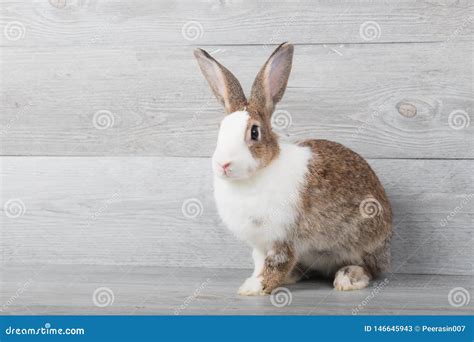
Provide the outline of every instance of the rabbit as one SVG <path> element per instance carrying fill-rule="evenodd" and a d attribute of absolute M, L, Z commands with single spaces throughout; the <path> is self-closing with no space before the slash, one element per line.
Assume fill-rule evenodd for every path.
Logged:
<path fill-rule="evenodd" d="M 288 42 L 280 45 L 271 55 L 257 75 L 248 100 L 235 76 L 203 49 L 195 49 L 194 55 L 203 74 L 216 98 L 223 106 L 226 114 L 220 124 L 216 148 L 212 157 L 214 196 L 218 212 L 223 222 L 235 235 L 251 247 L 254 269 L 250 277 L 245 280 L 238 290 L 238 294 L 247 296 L 271 294 L 273 290 L 287 284 L 291 284 L 314 272 L 334 278 L 333 285 L 336 290 L 346 291 L 365 288 L 374 277 L 388 269 L 390 262 L 390 240 L 392 232 L 392 210 L 384 189 L 371 167 L 361 156 L 339 143 L 326 140 L 309 140 L 293 143 L 283 140 L 272 130 L 271 119 L 276 105 L 282 98 L 286 88 L 292 66 L 294 47 Z"/>

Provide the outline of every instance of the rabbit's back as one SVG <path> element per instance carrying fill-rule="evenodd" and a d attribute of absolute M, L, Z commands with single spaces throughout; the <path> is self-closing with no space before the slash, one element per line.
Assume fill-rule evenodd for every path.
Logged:
<path fill-rule="evenodd" d="M 301 214 L 297 229 L 300 252 L 330 254 L 342 260 L 364 258 L 377 252 L 386 245 L 391 235 L 392 211 L 384 189 L 374 172 L 366 161 L 358 154 L 346 147 L 338 143 L 326 140 L 305 140 L 298 145 L 310 147 L 313 153 L 313 157 L 309 164 L 305 187 L 302 193 Z"/>

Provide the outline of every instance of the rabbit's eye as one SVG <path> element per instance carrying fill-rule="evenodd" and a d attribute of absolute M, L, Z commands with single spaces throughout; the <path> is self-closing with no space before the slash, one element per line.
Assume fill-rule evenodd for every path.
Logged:
<path fill-rule="evenodd" d="M 259 127 L 256 125 L 252 125 L 251 130 L 251 139 L 255 141 L 258 141 L 259 137 Z"/>

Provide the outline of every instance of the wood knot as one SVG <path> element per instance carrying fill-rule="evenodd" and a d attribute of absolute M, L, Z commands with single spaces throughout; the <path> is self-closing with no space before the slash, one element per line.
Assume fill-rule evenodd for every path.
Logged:
<path fill-rule="evenodd" d="M 49 0 L 50 5 L 56 8 L 61 9 L 65 8 L 66 6 L 66 0 Z"/>
<path fill-rule="evenodd" d="M 397 109 L 400 114 L 405 117 L 410 118 L 414 117 L 417 113 L 417 109 L 413 104 L 405 102 L 401 101 L 403 102 L 399 102 L 396 106 Z"/>

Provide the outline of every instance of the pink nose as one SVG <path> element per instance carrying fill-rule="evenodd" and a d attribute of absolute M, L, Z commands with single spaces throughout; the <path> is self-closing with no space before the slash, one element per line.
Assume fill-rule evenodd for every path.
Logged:
<path fill-rule="evenodd" d="M 231 164 L 232 163 L 228 162 L 221 165 L 221 166 L 225 174 L 227 172 L 229 167 Z"/>

